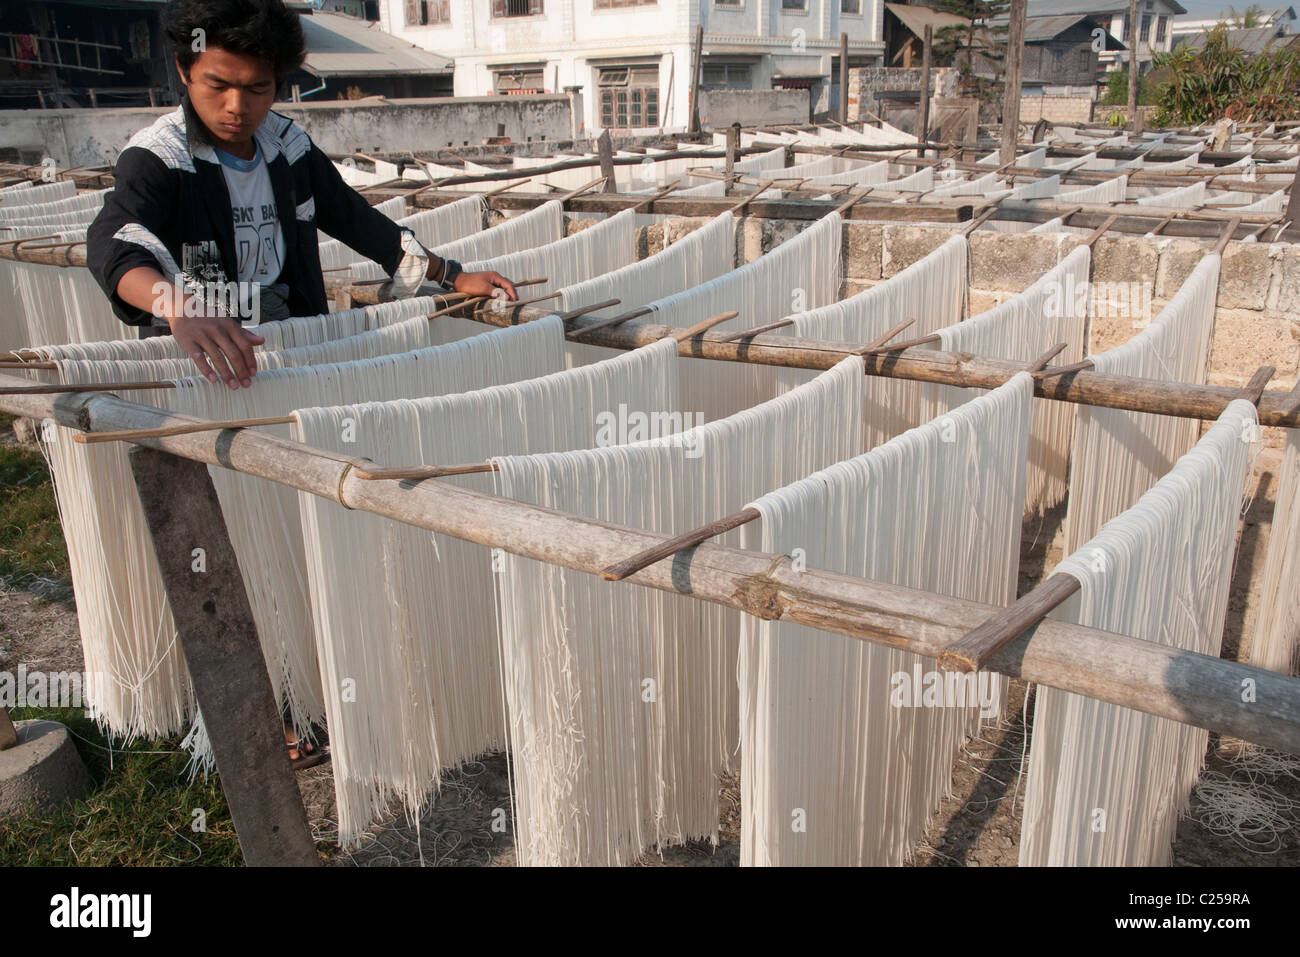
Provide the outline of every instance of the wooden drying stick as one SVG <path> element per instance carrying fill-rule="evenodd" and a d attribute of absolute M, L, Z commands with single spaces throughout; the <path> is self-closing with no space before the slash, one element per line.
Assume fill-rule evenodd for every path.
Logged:
<path fill-rule="evenodd" d="M 1258 368 L 1243 389 L 1242 397 L 1257 407 L 1264 391 L 1269 381 L 1276 372 L 1274 367 L 1266 365 Z"/>
<path fill-rule="evenodd" d="M 849 210 L 856 204 L 872 192 L 873 186 L 866 186 L 861 193 L 853 196 L 837 207 L 833 212 L 837 213 L 847 218 Z M 849 189 L 851 192 L 852 188 L 850 185 Z"/>
<path fill-rule="evenodd" d="M 1070 217 L 1084 209 L 1084 206 L 1078 205 L 1068 211 L 1061 214 L 1060 218 L 1063 225 L 1069 225 L 1066 221 Z"/>
<path fill-rule="evenodd" d="M 940 667 L 946 670 L 964 672 L 978 672 L 996 652 L 1026 631 L 1036 626 L 1053 610 L 1081 588 L 1080 582 L 1070 574 L 1057 572 L 1050 576 L 1030 592 L 1005 609 L 991 617 L 946 648 L 938 658 Z"/>
<path fill-rule="evenodd" d="M 1110 216 L 1084 240 L 1084 245 L 1090 248 L 1100 239 L 1102 235 L 1110 229 L 1119 218 L 1118 214 Z"/>
<path fill-rule="evenodd" d="M 710 329 L 717 325 L 735 318 L 739 315 L 739 311 L 730 311 L 709 318 L 688 328 L 672 334 L 676 341 L 681 343 L 702 335 Z"/>
<path fill-rule="evenodd" d="M 634 205 L 632 209 L 637 212 L 647 211 L 652 208 L 654 203 L 679 188 L 679 180 L 674 180 L 669 185 L 650 197 Z"/>
<path fill-rule="evenodd" d="M 1055 345 L 1048 351 L 1034 360 L 1026 369 L 1031 373 L 1038 373 L 1047 368 L 1050 361 L 1058 355 L 1067 347 L 1067 343 L 1062 342 Z"/>
<path fill-rule="evenodd" d="M 605 182 L 606 177 L 602 176 L 591 181 L 585 185 L 579 188 L 563 194 L 558 199 L 562 204 L 588 191 Z"/>
<path fill-rule="evenodd" d="M 997 209 L 996 204 L 983 210 L 980 214 L 964 227 L 961 229 L 960 234 L 964 236 L 969 236 L 993 216 Z"/>
<path fill-rule="evenodd" d="M 567 321 L 595 311 L 607 308 L 621 303 L 621 299 L 612 299 L 574 309 L 566 312 L 557 313 L 561 319 Z"/>
<path fill-rule="evenodd" d="M 868 355 L 886 344 L 904 330 L 916 322 L 916 318 L 912 317 L 905 319 L 888 330 L 883 334 L 855 353 L 857 355 Z"/>
<path fill-rule="evenodd" d="M 1228 224 L 1214 247 L 1213 252 L 1221 255 L 1230 241 L 1231 241 L 1242 221 L 1240 217 L 1234 217 Z"/>
<path fill-rule="evenodd" d="M 208 421 L 149 429 L 112 431 L 74 434 L 74 441 L 80 444 L 95 444 L 113 441 L 132 441 L 144 438 L 158 438 L 212 431 L 221 431 L 271 425 L 289 424 L 295 421 L 294 416 L 279 416 L 223 421 Z"/>
<path fill-rule="evenodd" d="M 729 211 L 734 215 L 738 215 L 743 213 L 748 204 L 773 185 L 775 180 L 769 179 L 762 182 L 755 191 L 744 198 Z"/>
<path fill-rule="evenodd" d="M 651 565 L 710 539 L 761 517 L 761 513 L 756 509 L 750 507 L 690 532 L 677 536 L 603 569 L 600 573 L 601 578 L 608 581 L 621 581 Z"/>
<path fill-rule="evenodd" d="M 940 341 L 941 337 L 937 332 L 924 336 L 899 342 L 895 344 L 885 345 L 857 353 L 865 357 L 904 351 L 916 346 Z"/>
<path fill-rule="evenodd" d="M 0 388 L 0 395 L 57 394 L 71 394 L 81 392 L 110 392 L 140 390 L 165 389 L 175 388 L 175 383 L 168 381 L 147 381 L 145 382 L 117 382 L 73 385 L 47 384 L 19 387 L 8 387 Z"/>
<path fill-rule="evenodd" d="M 1299 379 L 1284 401 L 1280 410 L 1285 416 L 1295 412 L 1300 409 L 1300 381 Z"/>
<path fill-rule="evenodd" d="M 567 337 L 572 340 L 595 331 L 615 326 L 655 311 L 648 307 L 642 307 L 623 314 L 619 316 L 604 320 L 568 333 Z"/>
<path fill-rule="evenodd" d="M 494 471 L 496 467 L 489 463 L 448 466 L 431 466 L 354 468 L 352 473 L 360 479 L 368 481 L 391 480 L 419 480 Z"/>
<path fill-rule="evenodd" d="M 731 342 L 754 337 L 760 334 L 793 325 L 796 321 L 792 318 L 787 318 L 753 329 L 747 330 L 727 335 L 718 341 L 725 342 Z"/>
<path fill-rule="evenodd" d="M 1042 380 L 1053 377 L 1071 374 L 1081 371 L 1089 370 L 1094 368 L 1094 363 L 1087 358 L 1082 361 L 1067 365 L 1054 367 L 1049 367 L 1033 373 L 1035 379 Z"/>

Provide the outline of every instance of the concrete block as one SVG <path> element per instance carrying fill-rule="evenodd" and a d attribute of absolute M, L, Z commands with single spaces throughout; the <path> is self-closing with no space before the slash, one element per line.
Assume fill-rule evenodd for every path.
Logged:
<path fill-rule="evenodd" d="M 935 226 L 910 226 L 887 226 L 883 228 L 882 278 L 889 278 L 911 265 L 943 244 L 954 234 L 954 230 Z"/>
<path fill-rule="evenodd" d="M 1159 265 L 1159 252 L 1153 242 L 1136 237 L 1107 235 L 1098 240 L 1093 248 L 1092 282 L 1145 282 L 1154 285 Z"/>
<path fill-rule="evenodd" d="M 1218 303 L 1219 309 L 1245 309 L 1262 310 L 1266 307 L 1272 264 L 1272 251 L 1268 245 L 1238 243 L 1231 244 L 1224 254 L 1219 283 Z"/>
<path fill-rule="evenodd" d="M 969 315 L 974 316 L 994 308 L 1006 299 L 1007 295 L 985 290 L 971 288 L 969 292 L 968 303 Z"/>
<path fill-rule="evenodd" d="M 1232 309 L 1218 308 L 1210 356 L 1209 384 L 1242 387 L 1260 365 L 1272 365 L 1277 371 L 1268 388 L 1283 388 L 1282 383 L 1294 380 L 1297 370 L 1297 349 L 1296 336 L 1300 329 L 1300 323 L 1281 316 L 1258 312 L 1252 309 Z"/>
<path fill-rule="evenodd" d="M 977 232 L 970 237 L 971 285 L 983 289 L 1021 292 L 1059 263 L 1058 238 L 1051 234 Z"/>
<path fill-rule="evenodd" d="M 664 232 L 664 241 L 666 245 L 674 243 L 710 222 L 713 217 L 678 217 L 664 220 L 661 224 Z"/>
<path fill-rule="evenodd" d="M 883 249 L 883 227 L 877 224 L 858 223 L 850 222 L 844 225 L 844 234 L 843 246 L 845 253 L 843 268 L 845 276 L 860 280 L 874 281 L 882 278 L 881 261 Z"/>
<path fill-rule="evenodd" d="M 1276 309 L 1284 315 L 1300 316 L 1300 245 L 1288 245 L 1281 248 L 1279 261 L 1280 281 Z"/>
<path fill-rule="evenodd" d="M 635 232 L 636 236 L 636 257 L 638 261 L 662 251 L 665 246 L 665 224 L 659 223 L 636 228 Z"/>
<path fill-rule="evenodd" d="M 593 226 L 601 220 L 596 218 L 575 218 L 566 216 L 565 221 L 565 237 L 570 236 L 582 231 Z"/>
<path fill-rule="evenodd" d="M 737 245 L 735 262 L 738 266 L 743 265 L 759 257 L 764 252 L 763 245 L 764 225 L 767 221 L 751 217 L 741 219 L 736 232 L 736 241 Z"/>
<path fill-rule="evenodd" d="M 54 721 L 32 720 L 15 722 L 19 740 L 18 746 L 0 752 L 0 817 L 29 810 L 38 813 L 48 812 L 89 792 L 92 782 L 66 727 Z"/>
<path fill-rule="evenodd" d="M 1155 291 L 1155 296 L 1162 299 L 1172 298 L 1206 252 L 1205 244 L 1191 240 L 1179 240 L 1175 239 L 1166 241 L 1160 252 Z"/>

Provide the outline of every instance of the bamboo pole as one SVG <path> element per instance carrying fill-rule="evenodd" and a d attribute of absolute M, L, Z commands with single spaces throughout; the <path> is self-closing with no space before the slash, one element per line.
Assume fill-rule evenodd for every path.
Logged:
<path fill-rule="evenodd" d="M 1058 370 L 1047 369 L 1036 375 L 1035 393 L 1038 397 L 1073 403 L 1213 421 L 1241 394 L 1241 388 L 1168 382 L 1107 374 L 1084 368 L 1062 367 Z M 865 374 L 969 388 L 994 389 L 1024 369 L 1024 363 L 960 353 L 929 350 L 900 355 L 864 356 Z M 775 342 L 725 341 L 720 338 L 702 338 L 681 350 L 682 355 L 753 364 L 826 371 L 847 356 L 860 354 L 860 345 L 783 336 Z M 681 331 L 671 326 L 644 323 L 631 326 L 600 328 L 578 325 L 567 336 L 609 348 L 633 349 Z M 1289 407 L 1287 392 L 1266 389 L 1259 404 L 1261 425 L 1293 428 L 1300 427 L 1300 410 Z M 499 317 L 479 309 L 474 318 L 492 325 L 508 325 Z M 912 342 L 884 348 L 886 354 L 920 343 Z M 549 315 L 536 309 L 525 320 Z"/>
<path fill-rule="evenodd" d="M 140 440 L 140 444 L 277 482 L 356 509 L 529 558 L 594 575 L 623 557 L 663 542 L 665 536 L 604 524 L 438 482 L 363 481 L 356 476 L 354 461 L 249 429 L 222 436 L 209 432 Z M 1209 656 L 1048 619 L 992 656 L 986 666 L 992 670 L 1287 751 L 1300 753 L 1300 679 Z M 966 633 L 970 621 L 985 620 L 999 608 L 812 569 L 795 570 L 790 559 L 704 543 L 696 548 L 685 571 L 676 563 L 651 565 L 628 581 L 739 609 L 766 620 L 790 621 L 935 658 Z M 0 410 L 85 430 L 155 428 L 197 420 L 100 394 L 75 396 L 59 401 L 41 395 L 10 395 L 0 400 Z M 1244 703 L 1239 693 L 1244 679 L 1254 683 L 1256 699 Z M 16 380 L 0 375 L 0 388 Z"/>

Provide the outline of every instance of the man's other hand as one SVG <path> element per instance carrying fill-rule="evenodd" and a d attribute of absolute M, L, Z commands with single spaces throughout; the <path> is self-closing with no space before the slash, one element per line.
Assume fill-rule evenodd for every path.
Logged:
<path fill-rule="evenodd" d="M 494 271 L 483 271 L 479 272 L 462 272 L 455 280 L 453 287 L 455 291 L 470 296 L 481 296 L 494 297 L 498 289 L 503 290 L 507 301 L 516 301 L 518 297 L 514 284 L 509 280 Z"/>
<path fill-rule="evenodd" d="M 256 374 L 257 366 L 253 346 L 265 343 L 265 339 L 242 327 L 238 320 L 228 317 L 184 316 L 176 318 L 167 317 L 175 340 L 193 360 L 203 376 L 213 383 L 221 379 L 232 389 L 251 386 L 251 377 Z"/>

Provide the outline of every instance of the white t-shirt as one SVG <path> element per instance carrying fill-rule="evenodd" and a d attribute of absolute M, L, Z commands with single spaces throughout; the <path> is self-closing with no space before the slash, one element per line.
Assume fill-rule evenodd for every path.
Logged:
<path fill-rule="evenodd" d="M 238 281 L 255 282 L 267 286 L 277 281 L 283 267 L 285 247 L 269 175 L 259 144 L 254 140 L 256 154 L 251 160 L 243 160 L 221 151 L 216 151 L 229 192 L 234 220 L 234 231 L 237 259 Z"/>

